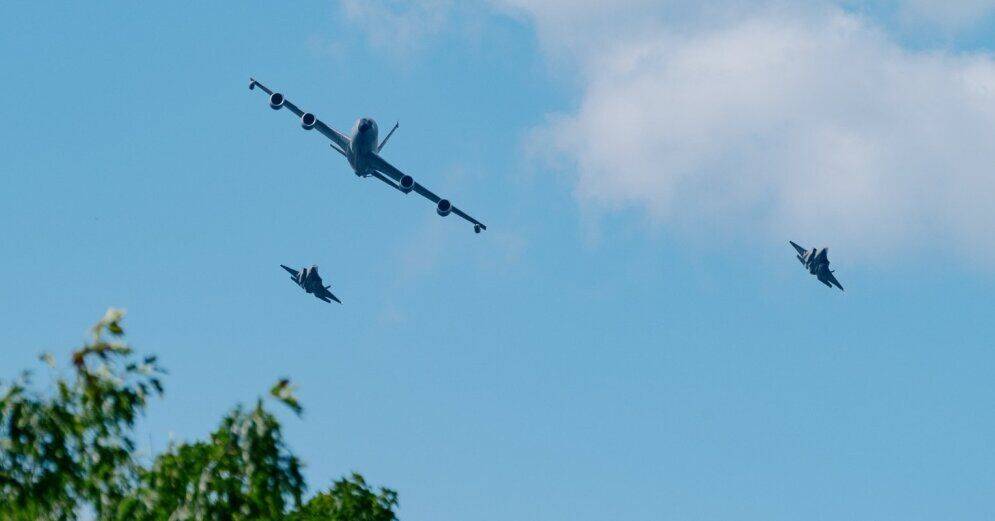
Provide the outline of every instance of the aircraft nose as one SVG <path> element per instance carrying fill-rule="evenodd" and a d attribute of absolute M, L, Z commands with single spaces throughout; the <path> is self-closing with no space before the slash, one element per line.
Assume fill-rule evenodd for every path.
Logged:
<path fill-rule="evenodd" d="M 359 131 L 363 132 L 367 131 L 369 129 L 371 125 L 369 121 L 370 120 L 362 120 L 359 126 Z"/>

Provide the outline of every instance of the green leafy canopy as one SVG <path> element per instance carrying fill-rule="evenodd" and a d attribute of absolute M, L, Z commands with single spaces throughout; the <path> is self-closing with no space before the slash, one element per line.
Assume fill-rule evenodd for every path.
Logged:
<path fill-rule="evenodd" d="M 51 373 L 52 385 L 44 392 L 37 390 L 29 371 L 0 386 L 0 520 L 75 520 L 82 508 L 92 511 L 98 520 L 256 520 L 260 519 L 394 521 L 398 495 L 390 489 L 372 490 L 358 473 L 336 481 L 330 489 L 302 502 L 307 487 L 301 472 L 303 463 L 292 453 L 284 439 L 281 424 L 259 398 L 251 409 L 238 405 L 224 416 L 207 440 L 173 444 L 144 467 L 136 457 L 134 429 L 136 419 L 145 412 L 151 398 L 164 395 L 162 379 L 166 374 L 155 356 L 138 356 L 122 340 L 124 311 L 112 309 L 92 328 L 89 341 L 72 352 L 69 375 L 60 372 L 55 358 L 47 353 L 40 357 Z M 269 395 L 299 416 L 304 412 L 290 380 L 283 378 L 270 388 Z"/>

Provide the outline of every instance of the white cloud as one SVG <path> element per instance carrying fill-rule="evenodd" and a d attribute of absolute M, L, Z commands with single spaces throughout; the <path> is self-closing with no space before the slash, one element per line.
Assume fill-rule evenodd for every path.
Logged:
<path fill-rule="evenodd" d="M 456 0 L 341 0 L 341 6 L 349 21 L 364 30 L 372 46 L 397 54 L 403 54 L 422 47 L 427 40 L 444 30 L 452 15 Z"/>
<path fill-rule="evenodd" d="M 552 115 L 537 134 L 550 143 L 557 158 L 576 179 L 576 195 L 585 207 L 609 211 L 625 208 L 641 209 L 655 223 L 690 234 L 719 233 L 724 237 L 787 239 L 833 245 L 881 259 L 905 249 L 954 248 L 978 261 L 995 259 L 995 61 L 990 55 L 911 51 L 902 47 L 868 21 L 831 5 L 799 8 L 773 3 L 761 8 L 742 2 L 588 2 L 503 0 L 500 4 L 530 18 L 549 52 L 567 56 L 577 67 L 582 97 L 575 111 Z M 627 13 L 640 21 L 632 26 L 612 12 Z"/>

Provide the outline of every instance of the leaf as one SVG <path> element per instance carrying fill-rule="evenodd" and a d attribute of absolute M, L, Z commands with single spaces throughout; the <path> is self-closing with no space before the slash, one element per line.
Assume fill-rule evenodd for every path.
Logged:
<path fill-rule="evenodd" d="M 98 342 L 101 336 L 102 331 L 105 329 L 115 336 L 120 336 L 124 334 L 124 331 L 120 324 L 125 315 L 125 310 L 114 308 L 109 308 L 105 313 L 104 317 L 92 329 L 94 341 Z"/>
<path fill-rule="evenodd" d="M 303 408 L 293 393 L 296 389 L 287 378 L 283 378 L 271 387 L 270 394 L 275 398 L 289 407 L 296 415 L 300 416 L 303 412 Z"/>
<path fill-rule="evenodd" d="M 56 361 L 54 357 L 51 353 L 45 352 L 38 358 L 51 368 L 56 368 Z"/>

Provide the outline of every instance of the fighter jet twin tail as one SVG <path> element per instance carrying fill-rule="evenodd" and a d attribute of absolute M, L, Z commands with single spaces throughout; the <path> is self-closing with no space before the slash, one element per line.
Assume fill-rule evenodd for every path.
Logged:
<path fill-rule="evenodd" d="M 330 147 L 343 156 L 358 177 L 374 177 L 406 195 L 413 191 L 435 204 L 438 215 L 445 217 L 452 213 L 471 223 L 478 234 L 487 229 L 485 225 L 452 204 L 449 200 L 438 196 L 417 182 L 409 175 L 405 174 L 381 157 L 380 153 L 398 127 L 397 123 L 382 141 L 378 141 L 378 128 L 376 122 L 369 118 L 359 118 L 348 136 L 330 127 L 309 112 L 304 112 L 280 93 L 273 91 L 251 77 L 248 89 L 258 88 L 269 96 L 269 106 L 276 111 L 285 108 L 299 118 L 302 128 L 306 130 L 316 130 L 330 141 Z M 326 302 L 333 300 L 342 303 L 322 283 L 315 267 L 305 268 L 298 272 L 282 265 L 292 275 L 292 279 L 309 293 Z"/>

